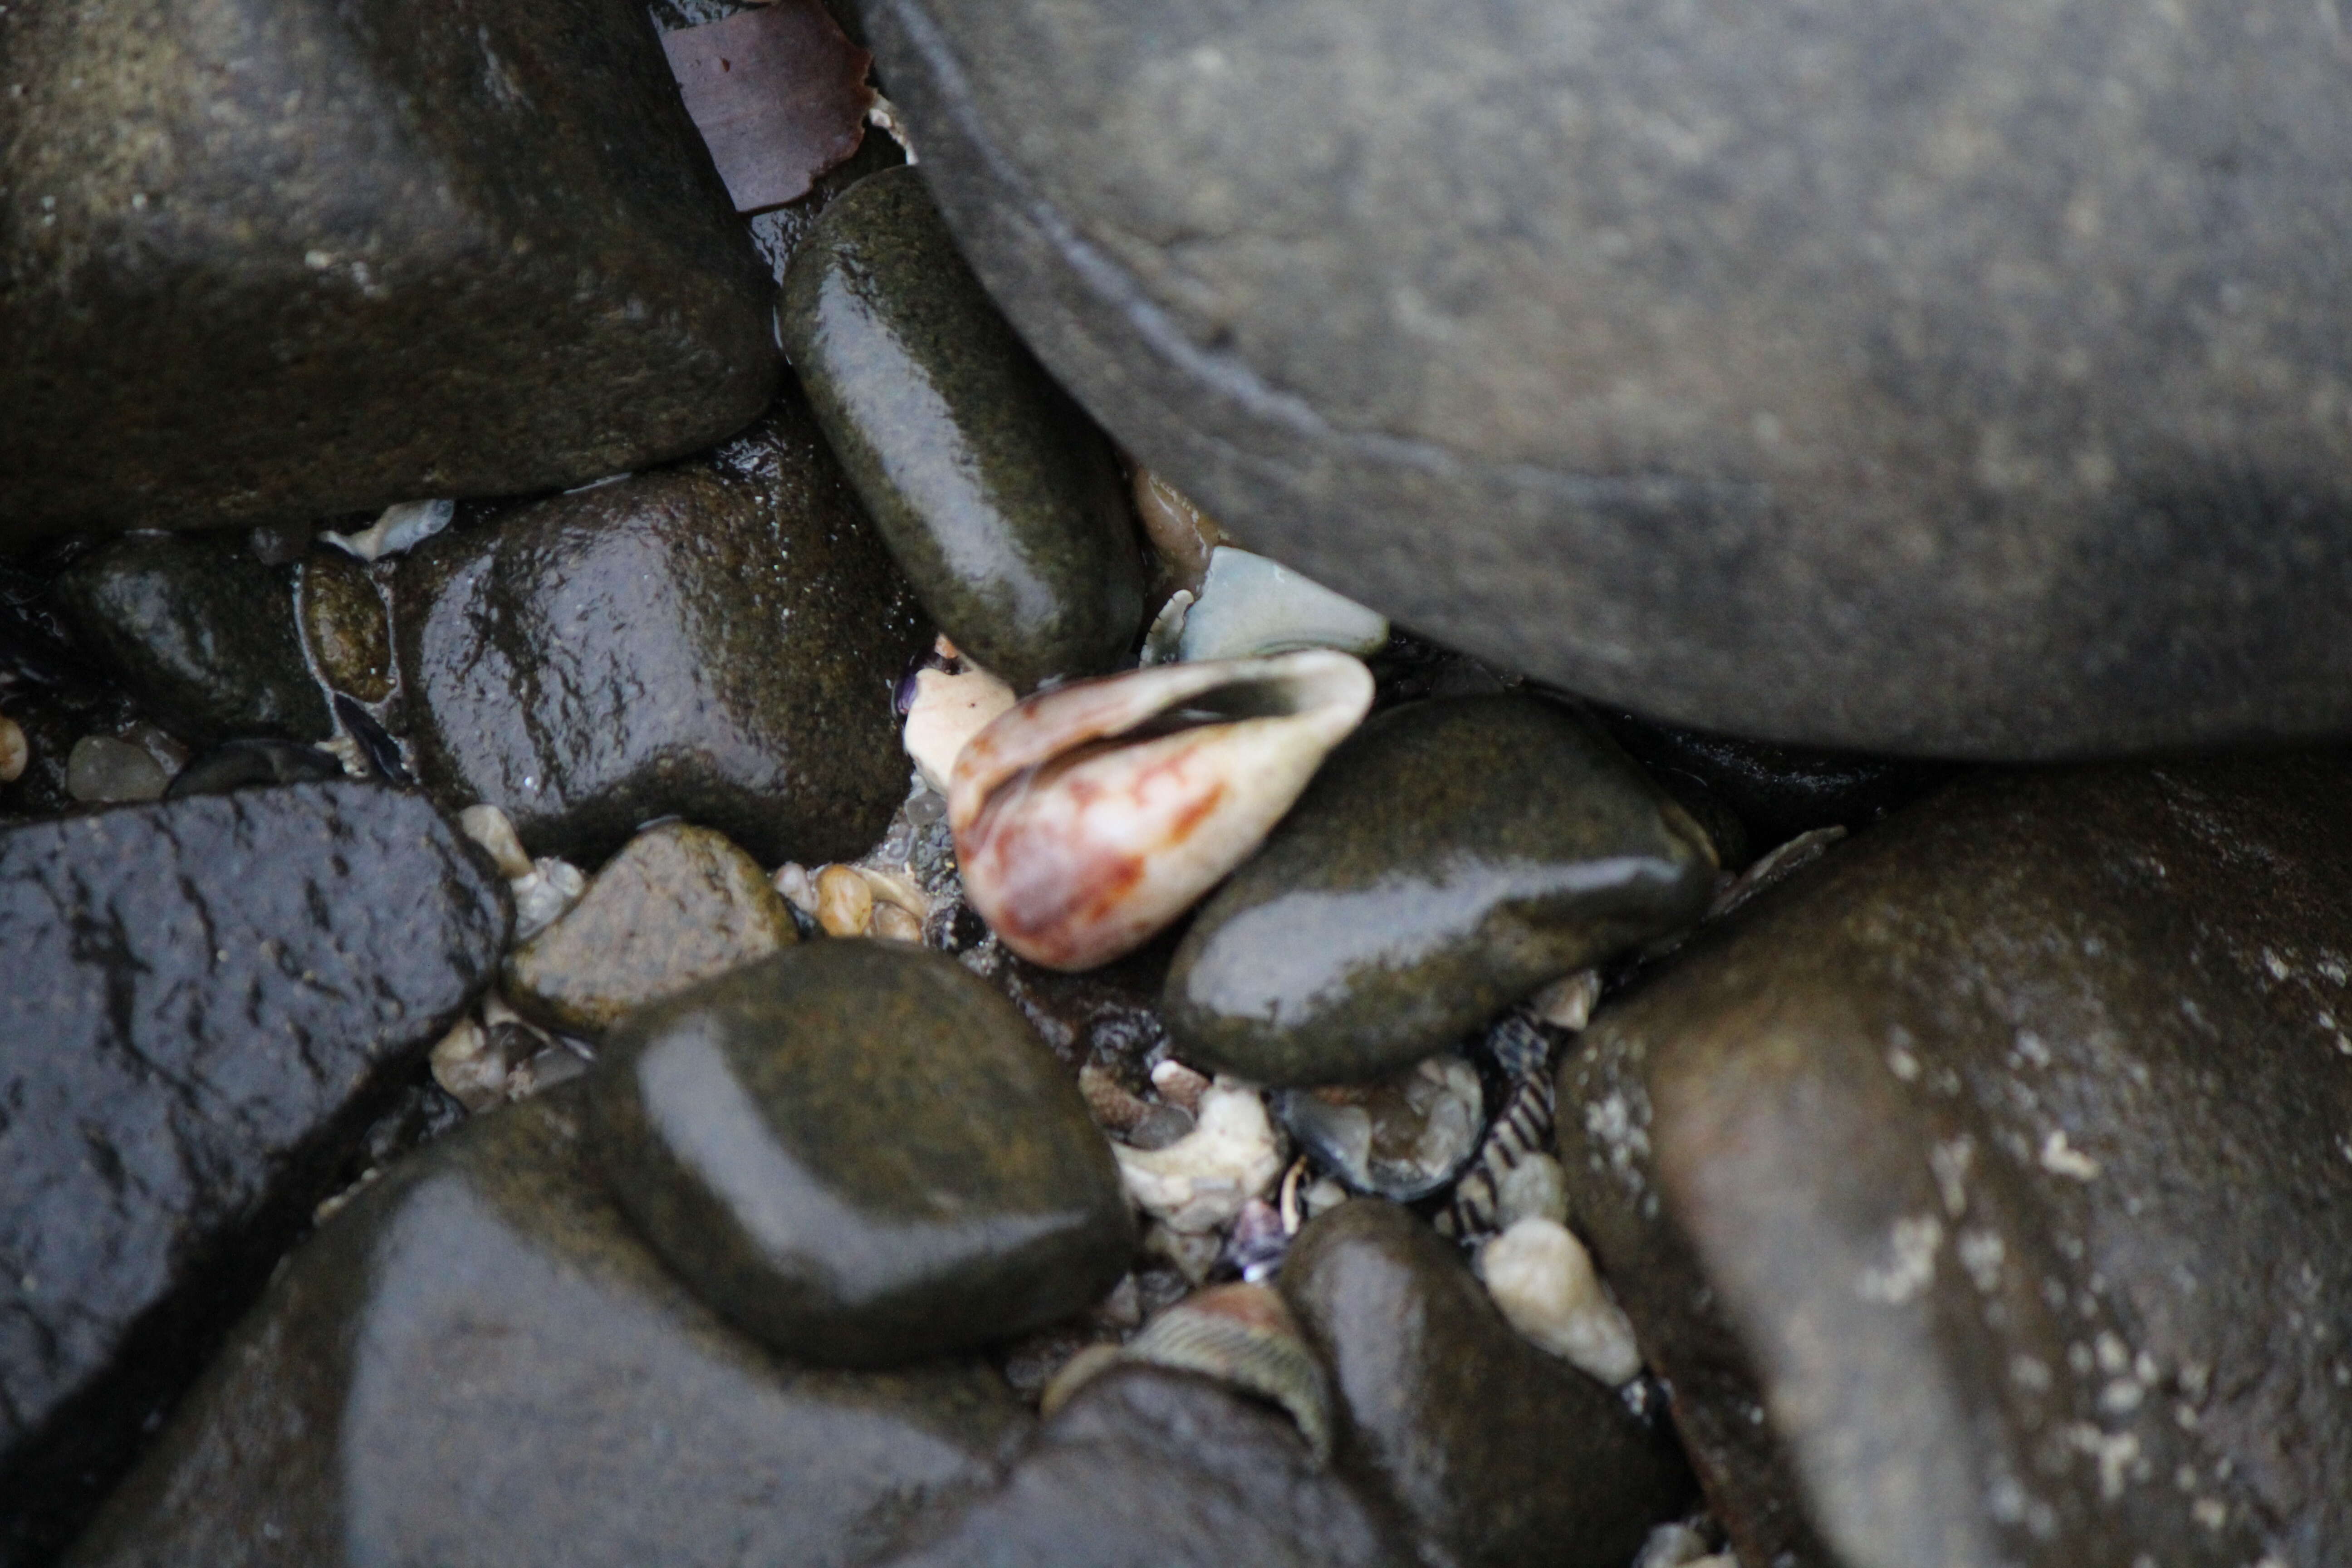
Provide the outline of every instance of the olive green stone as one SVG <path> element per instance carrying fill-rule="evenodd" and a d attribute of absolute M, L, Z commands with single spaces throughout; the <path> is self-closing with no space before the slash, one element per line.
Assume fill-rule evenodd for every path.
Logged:
<path fill-rule="evenodd" d="M 1364 1079 L 1412 1064 L 1545 984 L 1698 916 L 1710 896 L 1716 867 L 1703 833 L 1606 738 L 1569 710 L 1535 698 L 1504 695 L 1419 701 L 1377 717 L 1338 749 L 1265 846 L 1204 907 L 1179 948 L 1165 989 L 1169 1024 L 1184 1056 L 1265 1084 L 1314 1084 Z"/>
<path fill-rule="evenodd" d="M 395 579 L 395 647 L 424 783 L 451 810 L 483 801 L 504 809 L 530 852 L 598 860 L 649 819 L 676 815 L 720 831 L 764 862 L 841 860 L 865 852 L 887 826 L 908 777 L 892 700 L 898 677 L 929 639 L 907 585 L 848 488 L 797 392 L 786 391 L 759 426 L 698 460 L 529 504 L 484 527 L 458 527 L 427 541 L 402 563 Z"/>
<path fill-rule="evenodd" d="M 961 650 L 1023 690 L 1048 677 L 1097 674 L 1121 660 L 1138 635 L 1143 612 L 1141 560 L 1118 471 L 1108 444 L 1045 373 L 986 297 L 954 247 L 915 168 L 877 173 L 832 203 L 801 243 L 786 274 L 782 318 L 786 348 L 835 449 L 927 607 Z"/>
<path fill-rule="evenodd" d="M 777 382 L 771 287 L 691 121 L 641 5 L 606 0 L 111 0 L 106 5 L 10 4 L 0 17 L 0 548 L 50 531 L 302 521 L 435 497 L 518 494 L 579 484 L 699 450 L 754 420 Z"/>
<path fill-rule="evenodd" d="M 1675 1514 L 1691 1494 L 1689 1474 L 1663 1425 L 1636 1415 L 1614 1391 L 1533 1346 L 1508 1325 L 1465 1264 L 1459 1249 L 1406 1210 L 1379 1199 L 1354 1199 L 1317 1218 L 1300 1232 L 1284 1264 L 1279 1289 L 1329 1364 L 1345 1415 L 1339 1466 L 1395 1500 L 1436 1560 L 1467 1568 L 1509 1568 L 1538 1562 L 1558 1568 L 1624 1568 L 1653 1525 Z"/>
<path fill-rule="evenodd" d="M 310 552 L 302 564 L 300 596 L 302 626 L 312 658 L 330 686 L 366 703 L 381 702 L 394 690 L 390 626 L 384 605 L 364 565 L 352 557 L 329 546 Z"/>
<path fill-rule="evenodd" d="M 1004 998 L 947 957 L 895 943 L 838 938 L 795 946 L 634 1015 L 610 1036 L 592 1079 L 598 1155 L 616 1195 L 658 1249 L 707 1302 L 763 1341 L 801 1360 L 887 1365 L 1006 1337 L 1065 1316 L 1096 1299 L 1125 1269 L 1133 1242 L 1131 1219 L 1109 1149 L 1068 1075 Z"/>
<path fill-rule="evenodd" d="M 333 732 L 325 700 L 304 662 L 288 574 L 256 559 L 241 536 L 176 537 L 144 533 L 112 542 L 61 574 L 55 585 L 57 604 L 93 654 L 107 664 L 129 692 L 176 732 L 198 744 L 245 734 L 314 741 Z"/>
<path fill-rule="evenodd" d="M 748 1563 L 842 1568 L 871 1562 L 914 1513 L 983 1489 L 1031 1424 L 993 1371 L 976 1360 L 860 1374 L 811 1370 L 780 1360 L 718 1319 L 642 1244 L 586 1161 L 574 1085 L 476 1121 L 386 1172 L 292 1256 L 67 1561 L 84 1568 L 179 1568 L 187 1564 L 472 1568 L 740 1568 Z"/>
<path fill-rule="evenodd" d="M 2340 1309 L 2352 1289 L 2352 758 L 2277 755 L 1977 777 L 1894 816 L 1701 936 L 1625 1002 L 1604 1009 L 1559 1069 L 1560 1149 L 1575 1209 L 1655 1369 L 1674 1385 L 1676 1421 L 1743 1563 L 2213 1567 L 2334 1562 L 2352 1531 L 2352 1373 Z"/>
<path fill-rule="evenodd" d="M 716 831 L 683 824 L 669 824 L 638 835 L 596 874 L 577 906 L 507 956 L 501 990 L 518 1010 L 556 1030 L 597 1037 L 630 1010 L 787 946 L 797 938 L 790 910 L 756 862 Z"/>

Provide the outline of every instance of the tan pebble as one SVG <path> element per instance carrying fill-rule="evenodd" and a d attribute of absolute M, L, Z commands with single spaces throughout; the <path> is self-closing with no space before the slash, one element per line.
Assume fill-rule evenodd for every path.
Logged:
<path fill-rule="evenodd" d="M 1529 1341 L 1613 1388 L 1639 1375 L 1643 1361 L 1628 1320 L 1602 1286 L 1581 1243 L 1559 1223 L 1543 1216 L 1522 1218 L 1480 1248 L 1475 1267 L 1501 1313 Z"/>
<path fill-rule="evenodd" d="M 478 1112 L 504 1100 L 509 1067 L 491 1048 L 489 1032 L 473 1018 L 462 1020 L 430 1050 L 428 1062 L 436 1083 L 469 1111 Z"/>
<path fill-rule="evenodd" d="M 865 879 L 877 904 L 887 904 L 914 916 L 919 921 L 929 915 L 931 902 L 910 875 L 864 866 L 855 868 Z"/>
<path fill-rule="evenodd" d="M 533 862 L 523 847 L 509 817 L 500 808 L 485 803 L 467 806 L 459 813 L 459 826 L 469 838 L 489 854 L 500 875 L 511 881 L 533 874 Z"/>
<path fill-rule="evenodd" d="M 865 935 L 876 903 L 870 884 L 856 868 L 837 864 L 825 867 L 816 879 L 817 919 L 827 934 L 838 937 Z"/>
<path fill-rule="evenodd" d="M 869 925 L 869 934 L 875 938 L 919 944 L 923 937 L 923 927 L 920 920 L 894 904 L 877 903 Z"/>
<path fill-rule="evenodd" d="M 1206 575 L 1212 550 L 1231 541 L 1222 527 L 1184 495 L 1150 470 L 1139 465 L 1134 470 L 1133 493 L 1139 521 L 1173 585 L 1198 593 Z"/>
<path fill-rule="evenodd" d="M 0 714 L 0 784 L 14 783 L 22 776 L 29 762 L 30 745 L 25 731 L 16 722 Z"/>
<path fill-rule="evenodd" d="M 927 668 L 917 674 L 917 691 L 908 712 L 902 734 L 903 746 L 927 784 L 944 795 L 956 757 L 972 736 L 1013 705 L 1017 696 L 1006 682 L 974 665 L 957 674 Z"/>
<path fill-rule="evenodd" d="M 1544 986 L 1529 1002 L 1529 1010 L 1542 1022 L 1563 1030 L 1580 1031 L 1586 1026 L 1601 991 L 1601 977 L 1597 970 L 1587 968 Z"/>

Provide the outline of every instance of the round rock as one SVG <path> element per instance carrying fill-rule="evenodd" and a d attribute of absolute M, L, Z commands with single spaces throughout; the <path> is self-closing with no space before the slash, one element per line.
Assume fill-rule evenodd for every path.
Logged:
<path fill-rule="evenodd" d="M 1507 695 L 1429 700 L 1390 710 L 1342 744 L 1261 851 L 1206 904 L 1177 952 L 1166 986 L 1169 1023 L 1183 1056 L 1265 1084 L 1321 1084 L 1363 1079 L 1412 1064 L 1542 984 L 1698 916 L 1711 892 L 1715 867 L 1702 832 L 1609 741 L 1564 708 L 1535 699 Z"/>
<path fill-rule="evenodd" d="M 1128 651 L 1143 616 L 1141 555 L 1109 446 L 1036 363 L 971 275 L 913 167 L 871 175 L 826 209 L 787 270 L 782 317 L 788 351 L 831 442 L 925 605 L 951 639 L 984 667 L 1025 690 L 1046 678 L 1107 670 Z"/>
<path fill-rule="evenodd" d="M 839 938 L 790 949 L 633 1016 L 608 1038 L 591 1097 L 602 1161 L 615 1194 L 662 1255 L 719 1312 L 796 1360 L 848 1364 L 895 1364 L 1017 1333 L 1080 1310 L 1118 1279 L 1131 1254 L 1134 1232 L 1112 1156 L 1070 1078 L 1003 997 L 949 959 L 897 944 Z"/>

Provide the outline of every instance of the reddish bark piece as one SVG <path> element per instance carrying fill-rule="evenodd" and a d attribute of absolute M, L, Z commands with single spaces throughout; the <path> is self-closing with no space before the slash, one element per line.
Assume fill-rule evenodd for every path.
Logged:
<path fill-rule="evenodd" d="M 815 178 L 858 149 L 874 92 L 865 84 L 872 56 L 848 40 L 818 0 L 778 0 L 708 25 L 666 33 L 663 45 L 685 100 L 739 213 L 751 213 L 783 205 L 808 193 Z"/>

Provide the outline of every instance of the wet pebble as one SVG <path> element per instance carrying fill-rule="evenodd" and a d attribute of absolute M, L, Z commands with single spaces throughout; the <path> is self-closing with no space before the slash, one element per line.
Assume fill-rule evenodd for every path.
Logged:
<path fill-rule="evenodd" d="M 833 202 L 800 245 L 786 273 L 781 319 L 787 352 L 862 499 L 940 629 L 989 669 L 1024 691 L 1047 678 L 1098 674 L 1126 656 L 1143 620 L 1141 563 L 1116 462 L 1108 443 L 1044 372 L 997 311 L 956 250 L 919 174 L 910 168 L 878 172 Z"/>
<path fill-rule="evenodd" d="M 0 714 L 0 784 L 13 784 L 22 777 L 30 759 L 31 750 L 30 742 L 24 729 L 12 719 Z"/>
<path fill-rule="evenodd" d="M 299 594 L 303 634 L 320 675 L 335 689 L 367 703 L 381 703 L 394 689 L 389 616 L 376 585 L 360 561 L 334 548 L 313 551 L 302 563 Z"/>
<path fill-rule="evenodd" d="M 1066 1072 L 1000 995 L 950 960 L 896 943 L 831 940 L 800 944 L 635 1014 L 605 1041 L 592 1085 L 599 1152 L 616 1194 L 663 1256 L 719 1310 L 770 1344 L 803 1359 L 862 1365 L 899 1362 L 1016 1334 L 1074 1312 L 1096 1299 L 1127 1268 L 1134 1239 L 1116 1167 Z"/>
<path fill-rule="evenodd" d="M 171 777 L 147 749 L 112 736 L 90 735 L 76 741 L 67 760 L 66 790 L 74 800 L 94 805 L 153 801 L 163 797 Z"/>
<path fill-rule="evenodd" d="M 1633 1381 L 1642 1371 L 1642 1360 L 1630 1322 L 1602 1285 L 1583 1246 L 1559 1219 L 1541 1214 L 1512 1219 L 1501 1234 L 1486 1241 L 1476 1254 L 1475 1269 L 1506 1319 L 1532 1342 L 1613 1388 Z"/>
<path fill-rule="evenodd" d="M 508 955 L 502 972 L 502 991 L 518 1010 L 551 1029 L 593 1038 L 632 1010 L 793 943 L 798 935 L 789 911 L 757 863 L 715 830 L 673 822 L 638 835 L 598 871 L 571 910 Z"/>
<path fill-rule="evenodd" d="M 1229 545 L 1213 550 L 1205 575 L 1174 637 L 1173 658 L 1187 660 L 1251 658 L 1307 647 L 1329 647 L 1359 655 L 1375 654 L 1388 643 L 1391 629 L 1385 617 L 1326 588 L 1275 561 Z"/>
<path fill-rule="evenodd" d="M 1484 1090 L 1475 1066 L 1457 1054 L 1430 1058 L 1388 1078 L 1367 1084 L 1277 1091 L 1270 1098 L 1277 1117 L 1300 1148 L 1352 1189 L 1407 1203 L 1426 1195 L 1451 1183 L 1477 1152 L 1484 1122 Z"/>
<path fill-rule="evenodd" d="M 1212 552 L 1218 546 L 1231 542 L 1223 529 L 1188 498 L 1155 472 L 1139 464 L 1132 469 L 1131 489 L 1138 519 L 1160 567 L 1160 579 L 1168 590 L 1199 594 L 1209 570 Z"/>
<path fill-rule="evenodd" d="M 1166 989 L 1169 1021 L 1187 1057 L 1267 1084 L 1316 1085 L 1373 1079 L 1413 1062 L 1559 976 L 1697 917 L 1711 894 L 1716 868 L 1703 835 L 1608 739 L 1567 710 L 1527 696 L 1419 701 L 1378 716 L 1339 748 L 1262 850 L 1205 904 L 1177 952 Z"/>

